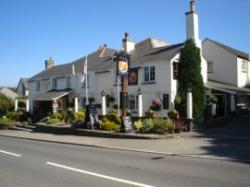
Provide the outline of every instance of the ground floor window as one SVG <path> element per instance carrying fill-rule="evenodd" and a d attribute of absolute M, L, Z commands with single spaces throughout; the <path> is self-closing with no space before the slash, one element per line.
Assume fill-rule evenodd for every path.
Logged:
<path fill-rule="evenodd" d="M 138 98 L 136 94 L 131 94 L 128 96 L 129 102 L 129 110 L 133 111 L 137 111 L 138 109 Z"/>

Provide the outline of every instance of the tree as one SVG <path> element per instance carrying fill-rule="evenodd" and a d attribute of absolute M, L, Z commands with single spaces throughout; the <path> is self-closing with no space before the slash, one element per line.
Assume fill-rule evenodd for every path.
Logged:
<path fill-rule="evenodd" d="M 12 104 L 11 100 L 4 95 L 0 93 L 0 114 L 3 113 L 4 113 L 9 110 L 12 106 Z"/>
<path fill-rule="evenodd" d="M 204 109 L 205 99 L 205 92 L 202 75 L 201 74 L 201 62 L 200 49 L 196 47 L 193 41 L 194 40 L 187 40 L 184 45 L 184 48 L 181 50 L 179 66 L 178 79 L 179 86 L 175 104 L 176 105 L 176 109 L 180 112 L 181 116 L 186 116 L 186 112 L 187 90 L 190 89 L 192 90 L 193 100 L 193 117 L 196 118 L 200 117 L 202 114 Z"/>

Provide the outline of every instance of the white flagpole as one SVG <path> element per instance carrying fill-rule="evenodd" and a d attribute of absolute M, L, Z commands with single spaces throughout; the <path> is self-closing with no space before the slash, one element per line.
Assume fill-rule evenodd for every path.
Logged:
<path fill-rule="evenodd" d="M 90 104 L 89 103 L 88 98 L 88 75 L 87 77 L 88 73 L 88 65 L 87 67 L 88 62 L 87 55 L 86 56 L 86 60 L 85 58 L 86 66 L 86 73 L 85 77 L 86 75 L 85 80 L 85 90 L 86 94 L 85 92 L 86 96 L 86 105 Z"/>

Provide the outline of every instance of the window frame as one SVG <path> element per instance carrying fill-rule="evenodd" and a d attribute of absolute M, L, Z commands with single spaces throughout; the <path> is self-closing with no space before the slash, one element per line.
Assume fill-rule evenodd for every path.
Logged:
<path fill-rule="evenodd" d="M 212 61 L 208 61 L 207 64 L 207 73 L 214 73 L 214 62 Z"/>
<path fill-rule="evenodd" d="M 144 83 L 155 83 L 156 77 L 156 73 L 155 68 L 156 70 L 155 66 L 145 66 L 144 69 Z"/>

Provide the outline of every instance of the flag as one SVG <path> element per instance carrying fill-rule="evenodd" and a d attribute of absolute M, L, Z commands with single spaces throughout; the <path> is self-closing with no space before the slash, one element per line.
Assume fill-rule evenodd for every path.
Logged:
<path fill-rule="evenodd" d="M 82 84 L 85 80 L 85 77 L 87 73 L 87 57 L 85 57 L 85 62 L 84 60 L 83 66 L 80 71 L 80 81 Z"/>

